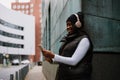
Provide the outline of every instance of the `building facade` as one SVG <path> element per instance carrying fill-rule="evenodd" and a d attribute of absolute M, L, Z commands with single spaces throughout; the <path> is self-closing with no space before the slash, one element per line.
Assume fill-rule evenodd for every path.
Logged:
<path fill-rule="evenodd" d="M 35 16 L 35 56 L 32 56 L 31 54 L 30 59 L 31 59 L 35 62 L 39 61 L 40 59 L 40 50 L 38 46 L 41 42 L 41 0 L 30 0 L 30 2 L 19 2 L 19 0 L 16 0 L 16 2 L 13 2 L 11 5 L 11 9 L 21 12 L 28 15 L 32 15 Z"/>
<path fill-rule="evenodd" d="M 70 16 L 70 14 L 78 12 L 83 12 L 84 14 L 84 25 L 86 30 L 89 34 L 92 39 L 92 40 L 94 47 L 93 63 L 93 67 L 92 80 L 112 80 L 116 79 L 116 80 L 120 79 L 119 77 L 120 71 L 119 66 L 120 68 L 120 36 L 120 13 L 119 9 L 120 5 L 119 6 L 120 2 L 119 0 L 43 0 L 42 3 L 42 34 L 43 32 L 42 39 L 43 39 L 42 42 L 45 48 L 50 50 L 57 54 L 58 54 L 59 48 L 61 44 L 59 42 L 62 36 L 63 37 L 66 33 L 66 23 L 65 23 L 68 16 Z M 58 65 L 54 64 L 51 64 L 45 61 L 44 60 L 43 67 L 43 71 L 47 79 L 48 80 L 54 80 L 55 78 L 56 72 Z"/>
<path fill-rule="evenodd" d="M 26 15 L 12 10 L 8 9 L 2 5 L 0 5 L 0 11 L 1 9 L 0 18 L 0 51 L 1 57 L 3 54 L 18 55 L 34 55 L 35 53 L 35 36 L 34 38 L 35 32 L 35 22 L 34 24 L 35 18 L 32 16 Z M 25 24 L 28 23 L 30 24 Z M 24 16 L 24 20 L 23 18 Z M 32 36 L 29 36 L 30 35 Z"/>

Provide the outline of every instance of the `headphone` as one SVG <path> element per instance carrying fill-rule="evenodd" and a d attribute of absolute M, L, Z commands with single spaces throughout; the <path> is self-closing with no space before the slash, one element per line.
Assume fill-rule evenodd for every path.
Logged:
<path fill-rule="evenodd" d="M 77 28 L 81 28 L 81 24 L 82 25 L 79 18 L 78 14 L 73 14 L 76 16 L 77 20 L 77 23 L 76 21 L 75 25 Z"/>

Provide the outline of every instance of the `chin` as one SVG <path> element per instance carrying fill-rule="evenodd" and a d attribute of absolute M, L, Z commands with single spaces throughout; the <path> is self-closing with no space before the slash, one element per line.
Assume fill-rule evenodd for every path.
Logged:
<path fill-rule="evenodd" d="M 67 32 L 70 34 L 72 34 L 72 32 Z"/>

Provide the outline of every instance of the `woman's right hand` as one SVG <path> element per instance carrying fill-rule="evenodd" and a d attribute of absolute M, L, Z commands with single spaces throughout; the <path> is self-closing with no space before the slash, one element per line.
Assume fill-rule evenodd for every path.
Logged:
<path fill-rule="evenodd" d="M 49 50 L 43 49 L 42 52 L 45 57 L 50 58 L 54 58 L 55 54 L 54 56 L 54 53 Z"/>
<path fill-rule="evenodd" d="M 49 50 L 44 49 L 41 45 L 40 43 L 38 46 L 43 54 L 43 56 L 47 57 L 48 58 L 54 58 L 54 53 Z"/>

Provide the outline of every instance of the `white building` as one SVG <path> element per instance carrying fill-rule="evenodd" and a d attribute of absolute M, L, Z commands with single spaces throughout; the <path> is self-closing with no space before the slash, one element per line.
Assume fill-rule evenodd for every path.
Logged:
<path fill-rule="evenodd" d="M 17 12 L 9 9 L 0 4 L 0 54 L 10 54 L 25 55 L 34 55 L 35 53 L 35 20 L 33 16 L 22 14 L 24 13 Z"/>

